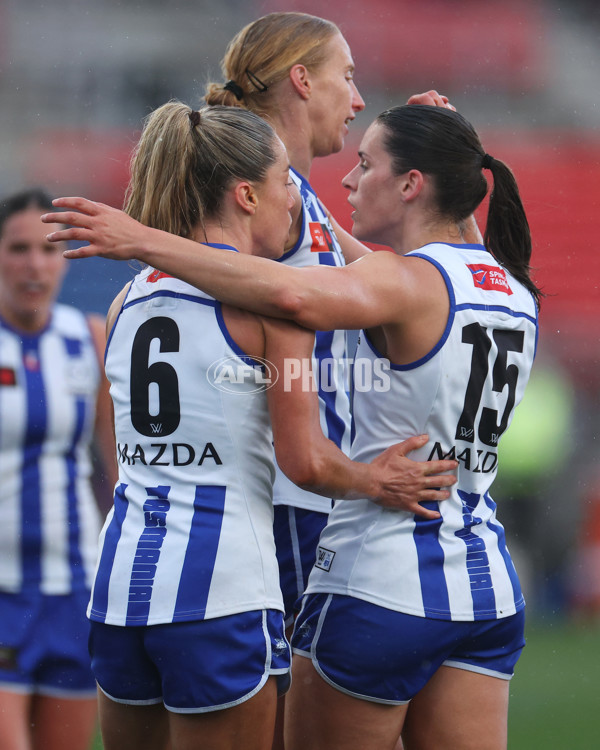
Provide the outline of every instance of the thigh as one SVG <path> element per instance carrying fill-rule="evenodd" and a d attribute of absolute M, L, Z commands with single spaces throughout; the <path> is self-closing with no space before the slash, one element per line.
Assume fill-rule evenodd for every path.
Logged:
<path fill-rule="evenodd" d="M 167 750 L 169 733 L 169 717 L 168 713 L 162 704 L 146 705 L 129 705 L 115 702 L 98 690 L 98 701 L 100 725 L 104 750 L 124 750 Z"/>
<path fill-rule="evenodd" d="M 327 682 L 318 674 L 310 660 L 296 653 L 293 658 L 292 685 L 286 698 L 284 731 L 286 750 L 374 750 L 393 750 L 399 737 L 406 711 L 406 705 L 387 705 L 357 698 L 339 690 Z"/>
<path fill-rule="evenodd" d="M 31 718 L 32 746 L 34 750 L 89 750 L 96 727 L 97 713 L 97 698 L 75 699 L 36 695 L 33 699 Z"/>
<path fill-rule="evenodd" d="M 11 748 L 11 750 L 30 750 L 31 746 L 30 741 L 29 714 L 30 714 L 31 696 L 26 693 L 21 693 L 0 689 L 0 748 Z"/>
<path fill-rule="evenodd" d="M 169 718 L 171 745 L 171 750 L 200 750 L 205 747 L 215 750 L 270 750 L 272 745 L 275 721 L 277 694 L 277 686 L 275 677 L 270 677 L 262 689 L 247 701 L 226 709 L 207 713 L 194 714 L 170 713 Z"/>
<path fill-rule="evenodd" d="M 402 734 L 405 750 L 429 750 L 433 748 L 451 748 L 455 750 L 505 750 L 507 743 L 507 729 L 509 681 L 488 675 L 447 666 L 442 666 L 410 703 Z"/>

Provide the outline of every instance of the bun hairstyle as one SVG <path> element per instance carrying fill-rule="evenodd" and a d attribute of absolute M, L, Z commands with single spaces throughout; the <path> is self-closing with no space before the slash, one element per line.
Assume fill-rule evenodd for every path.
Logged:
<path fill-rule="evenodd" d="M 233 180 L 240 179 L 259 183 L 264 180 L 268 169 L 276 162 L 275 133 L 266 121 L 246 110 L 224 106 L 206 107 L 197 111 L 178 101 L 171 101 L 152 112 L 146 119 L 142 134 L 131 158 L 131 178 L 125 195 L 125 212 L 145 225 L 185 237 L 189 237 L 198 225 L 204 226 L 204 220 L 219 215 L 225 193 Z"/>
<path fill-rule="evenodd" d="M 394 173 L 399 174 L 415 169 L 434 178 L 437 212 L 455 222 L 462 222 L 472 215 L 487 194 L 488 183 L 481 169 L 486 168 L 492 172 L 494 182 L 490 197 L 484 243 L 495 258 L 502 265 L 533 294 L 539 307 L 542 291 L 532 282 L 530 263 L 532 248 L 529 226 L 514 175 L 506 164 L 486 153 L 474 128 L 462 115 L 446 108 L 423 105 L 405 105 L 385 110 L 376 119 L 384 128 L 384 145 L 391 157 Z"/>
<path fill-rule="evenodd" d="M 334 23 L 306 13 L 290 12 L 277 12 L 266 15 L 247 25 L 229 43 L 221 67 L 226 83 L 209 83 L 204 99 L 208 105 L 222 105 L 246 108 L 263 116 L 276 107 L 276 93 L 273 89 L 280 82 L 286 78 L 291 68 L 297 64 L 303 64 L 309 69 L 317 69 L 327 57 L 326 42 L 340 32 Z"/>

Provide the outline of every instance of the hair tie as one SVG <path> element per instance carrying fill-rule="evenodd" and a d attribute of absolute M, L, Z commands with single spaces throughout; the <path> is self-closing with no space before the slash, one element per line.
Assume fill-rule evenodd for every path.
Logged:
<path fill-rule="evenodd" d="M 229 91 L 233 93 L 237 100 L 242 100 L 244 96 L 243 90 L 234 80 L 229 80 L 223 87 L 223 89 Z"/>
<path fill-rule="evenodd" d="M 199 111 L 195 110 L 191 110 L 189 114 L 189 118 L 192 126 L 195 127 L 199 125 L 201 120 L 201 116 Z"/>
<path fill-rule="evenodd" d="M 484 154 L 481 161 L 481 168 L 484 169 L 491 169 L 491 166 L 494 159 L 495 158 L 485 152 Z"/>
<path fill-rule="evenodd" d="M 251 83 L 260 93 L 264 93 L 268 90 L 268 86 L 257 77 L 253 72 L 246 68 L 245 73 Z"/>

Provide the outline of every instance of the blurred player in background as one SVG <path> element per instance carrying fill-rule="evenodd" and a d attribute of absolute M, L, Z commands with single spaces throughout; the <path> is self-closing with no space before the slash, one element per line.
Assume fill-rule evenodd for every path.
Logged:
<path fill-rule="evenodd" d="M 96 724 L 96 698 L 88 651 L 88 624 L 85 615 L 96 559 L 100 515 L 90 482 L 92 471 L 90 448 L 95 439 L 108 481 L 114 484 L 116 471 L 110 400 L 103 372 L 104 322 L 97 316 L 86 316 L 74 308 L 55 303 L 66 268 L 61 245 L 49 243 L 39 225 L 39 213 L 52 207 L 50 195 L 35 187 L 0 200 L 0 475 L 2 482 L 0 540 L 0 747 L 21 750 L 87 750 Z"/>

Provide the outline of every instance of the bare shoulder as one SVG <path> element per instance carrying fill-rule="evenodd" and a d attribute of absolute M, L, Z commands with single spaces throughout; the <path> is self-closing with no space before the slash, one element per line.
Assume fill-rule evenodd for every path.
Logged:
<path fill-rule="evenodd" d="M 106 320 L 106 336 L 110 331 L 115 323 L 123 304 L 131 284 L 131 282 L 128 282 L 114 299 L 109 308 Z"/>
<path fill-rule="evenodd" d="M 359 275 L 382 290 L 390 289 L 397 293 L 419 296 L 429 296 L 432 286 L 441 288 L 444 284 L 442 274 L 432 263 L 420 257 L 399 255 L 390 251 L 376 251 L 363 256 L 346 267 L 350 273 Z"/>

